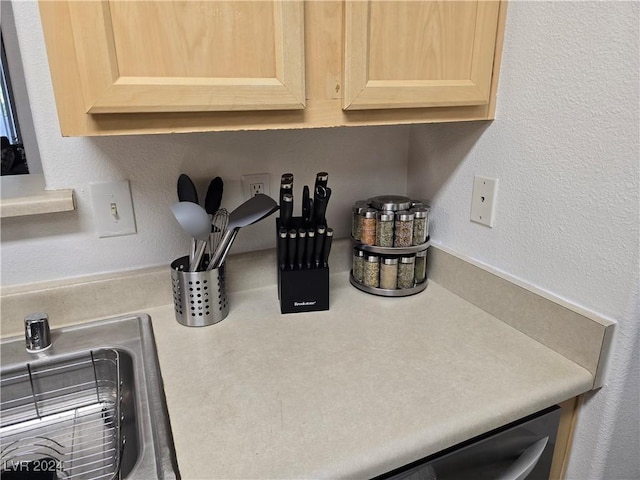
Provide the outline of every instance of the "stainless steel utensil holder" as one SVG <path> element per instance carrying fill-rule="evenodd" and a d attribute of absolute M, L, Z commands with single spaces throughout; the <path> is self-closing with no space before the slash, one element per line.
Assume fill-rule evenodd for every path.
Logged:
<path fill-rule="evenodd" d="M 228 315 L 229 307 L 226 294 L 224 268 L 224 264 L 218 268 L 206 271 L 188 272 L 189 257 L 182 257 L 171 263 L 171 275 L 175 314 L 177 320 L 180 324 L 191 327 L 199 327 L 211 325 L 220 322 Z"/>

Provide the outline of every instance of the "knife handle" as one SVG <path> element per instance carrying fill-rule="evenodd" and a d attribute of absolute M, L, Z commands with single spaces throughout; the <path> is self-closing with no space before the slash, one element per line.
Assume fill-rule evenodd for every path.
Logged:
<path fill-rule="evenodd" d="M 289 269 L 293 271 L 295 264 L 296 253 L 297 239 L 298 235 L 296 229 L 291 229 L 288 234 L 287 257 L 287 261 Z"/>
<path fill-rule="evenodd" d="M 328 267 L 328 260 L 331 249 L 332 243 L 333 233 L 334 233 L 332 228 L 327 228 L 325 234 L 322 251 L 322 261 L 321 265 L 324 267 Z"/>
<path fill-rule="evenodd" d="M 283 202 L 283 198 L 285 194 L 289 194 L 293 195 L 293 180 L 294 178 L 292 173 L 286 173 L 281 176 L 281 181 L 279 195 L 279 203 L 282 207 Z"/>
<path fill-rule="evenodd" d="M 317 269 L 320 265 L 320 261 L 322 253 L 323 246 L 325 234 L 325 227 L 321 226 L 316 230 L 316 234 L 314 242 L 313 265 Z"/>
<path fill-rule="evenodd" d="M 290 224 L 293 212 L 293 195 L 288 193 L 283 195 L 283 199 L 279 209 L 281 209 L 280 216 L 280 226 L 289 229 Z"/>
<path fill-rule="evenodd" d="M 307 231 L 303 228 L 299 228 L 298 231 L 296 253 L 296 262 L 297 268 L 302 269 L 304 265 L 304 257 L 306 241 Z"/>
<path fill-rule="evenodd" d="M 305 251 L 305 268 L 312 268 L 313 255 L 315 238 L 315 231 L 312 227 L 307 230 L 306 246 Z"/>
<path fill-rule="evenodd" d="M 318 186 L 322 186 L 322 187 L 326 188 L 328 183 L 328 173 L 326 172 L 319 172 L 316 174 L 316 178 L 314 188 Z"/>
<path fill-rule="evenodd" d="M 286 268 L 287 250 L 287 241 L 288 233 L 285 227 L 280 227 L 278 234 L 278 262 L 280 269 L 284 270 Z"/>
<path fill-rule="evenodd" d="M 324 214 L 326 210 L 326 203 L 325 201 L 327 193 L 327 189 L 321 186 L 317 186 L 314 191 L 313 209 L 312 220 L 312 225 L 317 228 L 318 227 L 324 225 Z"/>

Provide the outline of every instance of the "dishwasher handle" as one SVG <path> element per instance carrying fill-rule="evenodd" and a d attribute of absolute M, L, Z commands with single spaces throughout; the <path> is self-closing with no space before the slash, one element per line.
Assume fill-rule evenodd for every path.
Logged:
<path fill-rule="evenodd" d="M 527 448 L 509 468 L 499 476 L 496 480 L 524 480 L 535 467 L 540 459 L 546 447 L 550 437 L 546 437 L 537 441 Z"/>

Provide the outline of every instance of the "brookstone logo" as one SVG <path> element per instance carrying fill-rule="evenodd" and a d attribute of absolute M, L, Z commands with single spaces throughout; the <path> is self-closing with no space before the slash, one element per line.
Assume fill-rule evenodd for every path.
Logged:
<path fill-rule="evenodd" d="M 306 301 L 298 302 L 294 301 L 294 305 L 295 307 L 302 306 L 312 306 L 316 304 L 318 302 L 316 301 Z"/>

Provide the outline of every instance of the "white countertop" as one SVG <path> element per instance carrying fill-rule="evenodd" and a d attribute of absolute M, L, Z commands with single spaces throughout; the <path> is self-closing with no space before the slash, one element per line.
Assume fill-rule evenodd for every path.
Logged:
<path fill-rule="evenodd" d="M 230 316 L 216 325 L 200 328 L 184 327 L 176 322 L 172 306 L 150 308 L 157 345 L 180 472 L 183 479 L 244 478 L 363 478 L 375 476 L 582 393 L 592 388 L 593 377 L 588 371 L 431 281 L 425 292 L 406 298 L 382 298 L 360 292 L 349 284 L 347 272 L 331 276 L 331 307 L 330 311 L 280 315 L 275 285 L 230 294 Z"/>

